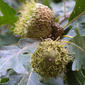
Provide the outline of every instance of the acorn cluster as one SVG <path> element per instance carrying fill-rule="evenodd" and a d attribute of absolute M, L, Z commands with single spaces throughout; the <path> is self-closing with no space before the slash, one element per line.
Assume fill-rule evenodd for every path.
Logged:
<path fill-rule="evenodd" d="M 41 77 L 48 78 L 56 78 L 60 74 L 65 71 L 66 67 L 66 66 L 70 60 L 73 60 L 71 59 L 73 58 L 69 57 L 69 53 L 67 48 L 65 48 L 65 42 L 63 41 L 56 41 L 50 40 L 46 40 L 42 42 L 41 42 L 38 47 L 34 54 L 32 55 L 31 60 L 31 64 L 33 68 L 34 71 L 38 73 Z"/>
<path fill-rule="evenodd" d="M 26 3 L 20 13 L 21 13 L 21 14 L 18 20 L 15 24 L 14 34 L 19 35 L 22 37 L 33 38 L 46 38 L 50 37 L 51 38 L 49 41 L 48 39 L 40 43 L 37 49 L 34 53 L 31 58 L 31 63 L 33 70 L 39 74 L 41 76 L 45 78 L 54 78 L 58 76 L 60 74 L 65 71 L 65 68 L 68 63 L 71 59 L 68 54 L 69 54 L 68 50 L 69 49 L 65 48 L 65 44 L 64 41 L 55 41 L 51 40 L 52 38 L 53 36 L 56 40 L 57 37 L 61 36 L 64 31 L 64 29 L 57 24 L 56 23 L 56 17 L 51 9 L 46 6 L 39 3 L 31 2 L 26 2 Z"/>

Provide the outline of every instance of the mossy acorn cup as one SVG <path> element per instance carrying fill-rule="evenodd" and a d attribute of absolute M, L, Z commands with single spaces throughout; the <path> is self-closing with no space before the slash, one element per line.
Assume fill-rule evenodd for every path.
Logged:
<path fill-rule="evenodd" d="M 38 47 L 34 54 L 32 55 L 31 60 L 31 64 L 33 68 L 33 70 L 39 74 L 42 78 L 54 78 L 58 77 L 61 73 L 65 72 L 66 66 L 72 59 L 73 58 L 69 57 L 69 53 L 67 48 L 65 48 L 65 42 L 63 41 L 56 41 L 50 40 L 46 40 L 42 42 L 41 42 Z"/>
<path fill-rule="evenodd" d="M 19 19 L 15 24 L 14 34 L 19 35 L 22 37 L 35 38 L 46 38 L 52 35 L 53 31 L 54 29 L 55 31 L 55 28 L 59 30 L 60 29 L 56 27 L 56 18 L 52 10 L 46 6 L 39 3 L 31 2 L 33 3 L 26 2 L 26 4 L 24 4 L 23 9 L 22 11 L 21 9 L 21 14 L 19 18 Z M 63 31 L 56 33 L 57 35 L 55 36 L 61 35 Z"/>

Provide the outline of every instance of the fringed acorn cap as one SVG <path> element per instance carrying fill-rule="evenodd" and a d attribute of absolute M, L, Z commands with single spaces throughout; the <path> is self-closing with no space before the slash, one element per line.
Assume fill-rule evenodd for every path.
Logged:
<path fill-rule="evenodd" d="M 31 60 L 31 64 L 33 68 L 34 71 L 38 73 L 41 77 L 48 78 L 56 78 L 60 74 L 65 71 L 66 66 L 70 60 L 73 60 L 71 59 L 73 58 L 69 57 L 69 53 L 67 48 L 65 48 L 65 42 L 61 41 L 46 40 L 42 42 L 41 42 L 38 47 L 34 54 L 32 55 Z"/>
<path fill-rule="evenodd" d="M 39 38 L 43 37 L 41 38 L 46 38 L 52 35 L 53 34 L 53 30 L 56 30 L 53 28 L 57 25 L 55 25 L 56 21 L 56 18 L 52 10 L 46 6 L 39 3 L 32 2 L 32 3 L 27 2 L 23 7 L 23 10 L 21 10 L 21 14 L 18 21 L 15 23 L 15 27 L 14 32 L 16 35 L 20 35 L 22 37 L 35 38 Z M 57 26 L 56 29 L 57 31 Z M 59 35 L 60 37 L 60 34 Z"/>

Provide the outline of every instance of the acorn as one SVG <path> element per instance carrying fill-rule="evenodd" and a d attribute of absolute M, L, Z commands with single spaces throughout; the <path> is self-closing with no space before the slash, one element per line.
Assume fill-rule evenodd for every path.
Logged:
<path fill-rule="evenodd" d="M 61 73 L 65 72 L 66 68 L 66 65 L 73 59 L 69 56 L 69 52 L 67 48 L 65 48 L 66 43 L 63 41 L 54 41 L 50 39 L 49 41 L 48 39 L 40 43 L 38 47 L 34 53 L 31 57 L 31 64 L 34 71 L 38 73 L 41 77 L 46 79 L 49 78 L 54 78 L 58 77 Z"/>
<path fill-rule="evenodd" d="M 52 34 L 54 35 L 54 33 L 53 33 L 56 28 L 57 32 L 59 30 L 56 24 L 56 16 L 55 16 L 53 11 L 49 8 L 46 6 L 39 3 L 31 2 L 26 2 L 26 4 L 24 4 L 23 9 L 20 13 L 22 14 L 20 15 L 18 20 L 15 24 L 14 34 L 19 35 L 22 37 L 33 38 L 46 38 L 50 36 L 54 37 L 52 35 Z M 57 36 L 61 36 L 63 32 L 62 30 L 63 30 L 62 28 L 60 34 L 56 33 L 55 34 Z"/>

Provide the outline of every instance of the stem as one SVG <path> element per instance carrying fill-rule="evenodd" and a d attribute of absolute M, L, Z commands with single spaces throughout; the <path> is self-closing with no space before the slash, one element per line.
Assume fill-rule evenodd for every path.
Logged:
<path fill-rule="evenodd" d="M 66 17 L 66 2 L 67 1 L 63 0 L 64 2 L 64 17 Z"/>
<path fill-rule="evenodd" d="M 67 19 L 68 19 L 69 16 L 65 16 L 63 20 L 62 20 L 57 24 L 61 24 Z"/>
<path fill-rule="evenodd" d="M 73 37 L 68 35 L 64 35 L 64 37 L 73 38 Z"/>

